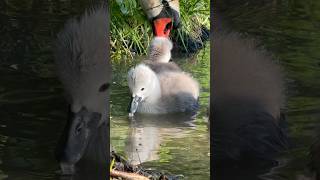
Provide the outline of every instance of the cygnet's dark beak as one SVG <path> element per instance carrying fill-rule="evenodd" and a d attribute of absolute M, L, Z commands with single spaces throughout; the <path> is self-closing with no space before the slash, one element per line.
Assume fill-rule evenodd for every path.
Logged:
<path fill-rule="evenodd" d="M 132 98 L 131 104 L 130 108 L 129 115 L 131 118 L 137 110 L 138 107 L 140 102 L 141 102 L 142 98 L 143 97 L 136 96 Z"/>

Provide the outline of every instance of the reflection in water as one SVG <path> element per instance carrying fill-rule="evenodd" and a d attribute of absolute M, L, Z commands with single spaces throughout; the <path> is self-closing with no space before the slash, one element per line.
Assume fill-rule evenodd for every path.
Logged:
<path fill-rule="evenodd" d="M 182 138 L 184 135 L 184 131 L 180 128 L 185 127 L 192 127 L 196 126 L 193 123 L 194 118 L 190 116 L 182 114 L 162 115 L 139 115 L 134 116 L 134 119 L 130 119 L 129 135 L 127 139 L 126 146 L 126 153 L 129 160 L 132 164 L 140 164 L 149 161 L 158 160 L 159 158 L 158 153 L 161 145 L 162 139 L 168 135 L 170 135 L 170 138 Z"/>
<path fill-rule="evenodd" d="M 90 179 L 99 180 L 105 180 L 107 176 L 107 169 L 108 169 L 106 161 L 108 155 L 109 155 L 107 151 L 107 145 L 106 145 L 109 140 L 107 131 L 105 131 L 109 128 L 107 127 L 106 123 L 104 123 L 98 128 L 96 133 L 92 135 L 91 140 L 88 146 L 84 155 L 80 160 L 80 161 L 76 163 L 75 167 L 76 169 L 75 173 L 71 176 L 66 175 L 62 175 L 61 174 L 60 179 L 67 180 L 86 180 Z"/>

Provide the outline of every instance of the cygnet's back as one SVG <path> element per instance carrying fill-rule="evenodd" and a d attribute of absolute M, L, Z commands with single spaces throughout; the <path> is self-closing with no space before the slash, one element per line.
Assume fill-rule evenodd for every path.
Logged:
<path fill-rule="evenodd" d="M 159 74 L 158 77 L 160 81 L 162 90 L 162 95 L 165 96 L 182 92 L 189 93 L 196 99 L 198 98 L 199 94 L 199 86 L 197 82 L 187 73 L 183 72 L 164 72 L 166 73 Z"/>
<path fill-rule="evenodd" d="M 161 86 L 162 100 L 166 105 L 168 111 L 186 112 L 188 111 L 193 112 L 197 110 L 198 106 L 199 89 L 199 85 L 197 81 L 196 81 L 188 74 L 184 72 L 167 72 L 165 73 L 159 74 L 158 78 L 159 78 Z"/>
<path fill-rule="evenodd" d="M 156 74 L 160 74 L 161 73 L 170 71 L 171 72 L 180 72 L 182 71 L 178 65 L 173 62 L 167 62 L 169 63 L 161 62 L 153 61 L 149 60 L 145 60 L 144 62 L 143 60 L 143 64 L 144 64 L 151 68 Z"/>

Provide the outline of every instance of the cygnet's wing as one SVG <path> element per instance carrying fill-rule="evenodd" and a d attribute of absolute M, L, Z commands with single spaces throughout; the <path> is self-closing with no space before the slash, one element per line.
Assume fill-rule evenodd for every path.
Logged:
<path fill-rule="evenodd" d="M 161 99 L 161 107 L 163 107 L 165 112 L 169 113 L 174 112 L 185 112 L 189 113 L 194 114 L 198 111 L 199 107 L 199 103 L 198 99 L 195 99 L 193 95 L 191 93 L 185 92 L 177 92 L 177 93 L 164 96 Z"/>
<path fill-rule="evenodd" d="M 183 112 L 187 111 L 194 112 L 198 110 L 199 106 L 198 102 L 199 92 L 199 86 L 198 82 L 193 79 L 190 75 L 186 73 L 181 71 L 182 72 L 168 72 L 160 74 L 159 73 L 159 78 L 161 85 L 162 94 L 164 103 L 169 108 L 176 111 L 183 111 Z"/>
<path fill-rule="evenodd" d="M 148 60 L 147 60 L 142 63 L 146 64 L 149 67 L 157 74 L 165 72 L 180 72 L 182 71 L 178 65 L 176 63 L 172 62 L 166 63 L 156 62 Z"/>
<path fill-rule="evenodd" d="M 177 96 L 177 105 L 179 106 L 180 110 L 183 110 L 185 112 L 189 112 L 196 113 L 198 111 L 199 107 L 199 103 L 198 99 L 196 99 L 189 93 L 178 93 Z"/>

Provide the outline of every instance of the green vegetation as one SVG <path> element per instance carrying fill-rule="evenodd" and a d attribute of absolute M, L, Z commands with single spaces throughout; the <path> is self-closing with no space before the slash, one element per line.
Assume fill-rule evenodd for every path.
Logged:
<path fill-rule="evenodd" d="M 152 28 L 137 0 L 110 0 L 111 14 L 111 56 L 113 60 L 113 63 L 124 63 L 129 63 L 122 60 L 130 61 L 136 55 L 144 55 L 152 38 Z M 210 6 L 210 0 L 180 0 L 180 8 L 182 27 L 177 31 L 173 32 L 173 40 L 180 44 L 184 51 L 188 52 L 188 44 L 191 38 L 198 42 L 202 43 L 200 36 L 201 36 L 201 27 L 209 28 Z"/>

